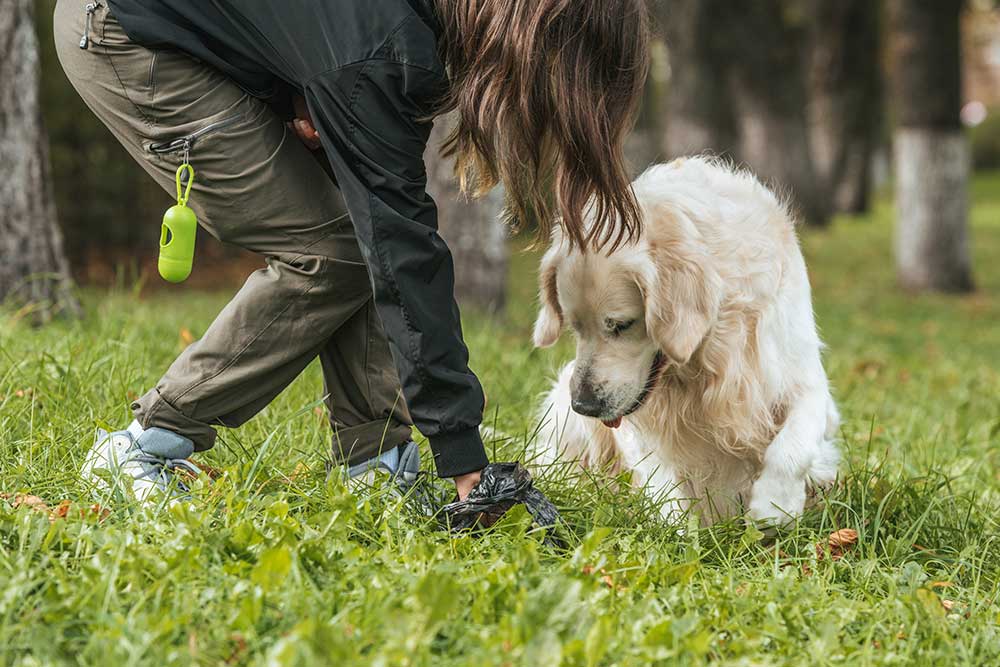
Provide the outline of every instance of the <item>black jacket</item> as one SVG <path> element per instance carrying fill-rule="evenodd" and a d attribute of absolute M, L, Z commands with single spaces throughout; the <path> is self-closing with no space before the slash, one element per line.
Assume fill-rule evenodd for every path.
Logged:
<path fill-rule="evenodd" d="M 482 468 L 488 462 L 479 433 L 484 401 L 481 384 L 470 370 L 454 293 L 454 271 L 451 253 L 437 231 L 437 208 L 427 192 L 423 156 L 431 126 L 425 119 L 448 84 L 438 52 L 438 27 L 427 0 L 110 0 L 111 10 L 131 39 L 146 46 L 178 48 L 226 73 L 250 93 L 286 110 L 289 90 L 298 90 L 304 95 L 350 213 L 373 281 L 375 303 L 387 334 L 409 408 L 417 427 L 430 441 L 440 476 L 454 476 Z"/>

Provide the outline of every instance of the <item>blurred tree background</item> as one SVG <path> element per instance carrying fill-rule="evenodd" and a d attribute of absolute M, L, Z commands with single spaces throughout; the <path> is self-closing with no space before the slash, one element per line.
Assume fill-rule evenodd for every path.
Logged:
<path fill-rule="evenodd" d="M 897 258 L 900 284 L 910 289 L 969 290 L 973 284 L 965 232 L 967 164 L 980 168 L 1000 167 L 1000 10 L 989 0 L 649 0 L 658 28 L 653 71 L 629 151 L 636 172 L 652 162 L 709 150 L 746 165 L 789 196 L 808 225 L 826 225 L 837 212 L 861 213 L 869 209 L 873 189 L 889 185 L 898 177 Z M 51 169 L 56 208 L 73 277 L 82 285 L 153 275 L 159 220 L 171 199 L 150 181 L 78 98 L 63 75 L 53 48 L 51 18 L 56 0 L 34 0 L 41 67 L 41 105 L 51 147 Z M 429 152 L 431 189 L 441 203 L 443 232 L 455 249 L 463 301 L 493 309 L 503 308 L 507 245 L 497 219 L 502 195 L 471 204 L 457 200 L 449 168 Z M 257 260 L 223 247 L 202 233 L 194 285 L 237 282 Z"/>

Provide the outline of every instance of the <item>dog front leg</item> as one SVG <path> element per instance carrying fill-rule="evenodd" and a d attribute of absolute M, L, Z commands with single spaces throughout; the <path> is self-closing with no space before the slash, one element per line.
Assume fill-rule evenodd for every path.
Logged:
<path fill-rule="evenodd" d="M 784 524 L 800 516 L 805 505 L 809 480 L 812 472 L 820 469 L 836 471 L 837 449 L 825 435 L 829 427 L 828 410 L 832 400 L 826 387 L 821 386 L 800 397 L 791 409 L 782 428 L 765 452 L 761 474 L 752 486 L 749 514 L 756 521 L 772 525 Z"/>
<path fill-rule="evenodd" d="M 681 522 L 690 508 L 690 500 L 685 491 L 680 477 L 663 455 L 662 445 L 654 439 L 648 441 L 637 431 L 626 426 L 618 441 L 619 448 L 625 468 L 632 472 L 632 486 L 643 491 L 658 508 L 662 517 L 669 523 L 674 524 Z"/>

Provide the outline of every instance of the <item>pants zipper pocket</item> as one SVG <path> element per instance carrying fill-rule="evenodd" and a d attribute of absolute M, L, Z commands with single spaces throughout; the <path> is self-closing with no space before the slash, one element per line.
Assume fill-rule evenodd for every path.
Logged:
<path fill-rule="evenodd" d="M 153 50 L 147 77 L 147 87 L 152 91 L 155 83 L 155 75 L 157 62 L 159 54 L 159 50 Z M 153 97 L 153 93 L 151 92 L 151 98 Z"/>
<path fill-rule="evenodd" d="M 79 48 L 83 50 L 88 50 L 91 42 L 90 34 L 93 28 L 93 18 L 95 13 L 102 5 L 98 2 L 91 2 L 85 6 L 85 10 L 86 14 L 84 32 L 79 43 Z"/>
<path fill-rule="evenodd" d="M 198 141 L 206 136 L 231 126 L 243 118 L 242 114 L 225 118 L 210 124 L 205 127 L 200 129 L 193 133 L 173 140 L 151 144 L 148 149 L 155 154 L 168 154 L 183 151 L 188 154 Z"/>

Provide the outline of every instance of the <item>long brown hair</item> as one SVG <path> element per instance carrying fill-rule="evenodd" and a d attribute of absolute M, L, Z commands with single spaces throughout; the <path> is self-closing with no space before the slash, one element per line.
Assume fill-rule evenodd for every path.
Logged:
<path fill-rule="evenodd" d="M 481 196 L 502 181 L 506 188 L 509 218 L 517 228 L 532 220 L 538 224 L 540 238 L 547 238 L 557 217 L 572 247 L 617 247 L 641 228 L 640 211 L 631 187 L 623 149 L 624 138 L 633 124 L 649 66 L 650 27 L 646 0 L 435 0 L 443 27 L 442 54 L 451 79 L 450 91 L 439 112 L 457 112 L 457 125 L 443 146 L 444 155 L 456 157 L 456 168 L 465 193 Z M 584 215 L 589 205 L 595 223 L 587 228 Z"/>

